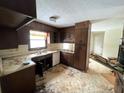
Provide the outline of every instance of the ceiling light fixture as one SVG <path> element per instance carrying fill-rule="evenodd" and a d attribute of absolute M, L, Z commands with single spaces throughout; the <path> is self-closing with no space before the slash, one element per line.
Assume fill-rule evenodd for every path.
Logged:
<path fill-rule="evenodd" d="M 56 20 L 60 17 L 58 16 L 53 16 L 49 17 L 49 20 L 55 22 L 56 22 Z"/>

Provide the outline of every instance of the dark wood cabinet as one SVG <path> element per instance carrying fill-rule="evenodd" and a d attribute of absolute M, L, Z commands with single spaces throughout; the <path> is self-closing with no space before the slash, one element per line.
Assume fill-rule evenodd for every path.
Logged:
<path fill-rule="evenodd" d="M 91 25 L 89 21 L 84 21 L 86 22 L 77 23 L 75 27 L 75 47 L 74 62 L 74 67 L 82 71 L 87 71 L 89 60 L 89 53 L 90 51 L 89 52 L 90 48 L 89 50 L 90 42 L 89 44 L 90 40 L 90 35 L 91 29 L 90 31 Z"/>
<path fill-rule="evenodd" d="M 10 28 L 0 27 L 1 28 L 0 31 L 0 49 L 6 49 L 17 48 L 18 46 L 18 42 L 17 37 L 18 39 L 17 34 L 17 33 L 14 29 Z"/>
<path fill-rule="evenodd" d="M 74 34 L 75 30 L 75 27 L 66 27 L 68 28 L 64 28 L 60 29 L 60 42 L 63 43 L 74 43 L 75 41 L 75 35 L 74 37 L 75 33 Z"/>
<path fill-rule="evenodd" d="M 90 21 L 84 21 L 86 22 L 76 23 L 76 25 L 72 27 L 64 28 L 60 29 L 60 41 L 63 43 L 75 43 L 75 51 L 73 55 L 68 53 L 63 53 L 62 51 L 61 56 L 61 61 L 62 63 L 73 67 L 78 69 L 82 71 L 87 71 L 88 67 L 89 60 L 89 56 L 90 50 L 89 52 L 90 48 L 89 50 L 90 42 L 90 37 L 91 29 L 91 25 Z"/>
<path fill-rule="evenodd" d="M 30 31 L 29 33 L 30 29 L 28 26 L 26 26 L 21 29 L 17 31 L 18 39 L 18 43 L 19 45 L 28 44 L 29 43 L 29 39 L 30 35 L 29 37 Z"/>
<path fill-rule="evenodd" d="M 88 29 L 86 28 L 82 28 L 84 29 L 76 29 L 75 32 L 75 43 L 78 44 L 87 44 L 87 41 L 88 37 L 87 39 L 88 35 Z"/>
<path fill-rule="evenodd" d="M 36 20 L 32 22 L 28 25 L 29 28 L 33 30 L 39 31 L 52 32 L 57 31 L 59 30 L 55 27 L 42 23 L 37 20 Z"/>
<path fill-rule="evenodd" d="M 75 48 L 75 53 L 74 57 L 75 59 L 74 63 L 74 67 L 78 69 L 83 71 L 86 66 L 86 56 L 85 51 L 86 53 L 86 47 L 83 47 L 83 44 L 82 46 L 80 45 L 76 45 Z"/>
<path fill-rule="evenodd" d="M 60 54 L 60 58 L 61 62 L 62 63 L 66 65 L 74 67 L 73 66 L 74 63 L 73 62 L 74 54 L 65 52 L 61 52 Z"/>
<path fill-rule="evenodd" d="M 9 9 L 11 9 L 18 12 L 28 15 L 34 17 L 36 17 L 36 0 L 12 0 L 14 1 L 6 0 L 1 0 L 0 2 L 0 6 L 5 7 Z"/>
<path fill-rule="evenodd" d="M 59 32 L 57 31 L 53 31 L 55 32 L 50 32 L 50 43 L 59 43 L 60 39 L 59 41 Z"/>
<path fill-rule="evenodd" d="M 121 73 L 117 72 L 116 71 L 116 76 L 115 89 L 115 93 L 124 93 L 124 84 L 123 75 Z"/>
<path fill-rule="evenodd" d="M 41 76 L 43 76 L 43 72 L 47 70 L 52 67 L 52 54 L 47 54 L 49 55 L 40 56 L 32 58 L 32 62 L 33 60 L 36 64 L 36 66 L 35 73 Z"/>
<path fill-rule="evenodd" d="M 8 75 L 1 77 L 1 85 L 2 93 L 34 93 L 35 89 L 35 66 L 33 66 L 22 70 Z"/>

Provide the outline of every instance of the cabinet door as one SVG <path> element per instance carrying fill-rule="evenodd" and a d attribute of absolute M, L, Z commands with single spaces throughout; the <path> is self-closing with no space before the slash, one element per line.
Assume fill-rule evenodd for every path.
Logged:
<path fill-rule="evenodd" d="M 73 67 L 74 62 L 73 64 L 74 61 L 73 59 L 74 57 L 74 55 L 70 53 L 68 53 L 68 65 L 72 67 Z"/>
<path fill-rule="evenodd" d="M 60 34 L 60 42 L 63 43 L 65 42 L 67 35 L 66 37 L 66 32 L 65 31 L 61 31 Z"/>
<path fill-rule="evenodd" d="M 64 64 L 69 66 L 73 66 L 73 54 L 69 53 L 62 52 L 61 55 L 61 62 Z"/>
<path fill-rule="evenodd" d="M 51 32 L 53 31 L 49 32 L 50 34 L 50 43 L 56 43 L 60 42 L 59 37 L 59 32 Z"/>
<path fill-rule="evenodd" d="M 31 67 L 30 67 L 26 69 L 13 73 L 6 76 L 4 76 L 2 80 L 3 80 L 1 84 L 2 89 L 2 93 L 34 93 L 35 87 L 35 67 L 33 66 Z"/>
<path fill-rule="evenodd" d="M 88 57 L 89 51 L 88 53 L 89 49 L 89 45 L 88 47 L 89 43 L 90 37 L 89 39 L 90 35 L 90 31 L 91 33 L 90 29 L 91 25 L 90 21 L 84 21 L 86 22 L 76 23 L 75 32 L 75 55 L 74 60 L 75 58 L 74 64 L 75 68 L 76 68 L 83 71 L 87 71 L 88 65 Z"/>
<path fill-rule="evenodd" d="M 0 35 L 0 41 L 1 45 L 0 43 L 0 49 L 8 49 L 17 48 L 18 46 L 18 42 L 17 38 L 18 40 L 17 36 L 17 32 L 12 29 L 6 28 L 1 28 Z"/>
<path fill-rule="evenodd" d="M 75 41 L 75 36 L 74 38 L 75 32 L 74 28 L 64 28 L 66 29 L 62 29 L 62 31 L 60 33 L 60 37 L 62 44 L 63 42 L 66 43 L 74 43 Z"/>
<path fill-rule="evenodd" d="M 79 43 L 86 44 L 87 43 L 88 33 L 87 29 L 85 28 L 81 29 L 76 29 L 75 32 L 75 43 Z"/>
<path fill-rule="evenodd" d="M 62 63 L 66 65 L 68 65 L 68 60 L 67 62 L 68 56 L 63 52 L 60 53 L 60 57 L 61 63 Z"/>
<path fill-rule="evenodd" d="M 81 45 L 76 45 L 75 48 L 74 62 L 74 67 L 80 70 L 85 70 L 86 68 L 86 47 L 80 46 Z"/>

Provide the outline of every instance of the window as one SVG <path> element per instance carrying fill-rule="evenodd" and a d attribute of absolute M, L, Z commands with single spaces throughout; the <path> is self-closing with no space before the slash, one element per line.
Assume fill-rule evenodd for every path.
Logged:
<path fill-rule="evenodd" d="M 36 31 L 31 30 L 30 33 L 30 48 L 32 49 L 41 48 L 45 48 L 47 45 L 47 40 L 48 36 L 47 38 L 48 34 L 49 33 L 44 32 Z"/>

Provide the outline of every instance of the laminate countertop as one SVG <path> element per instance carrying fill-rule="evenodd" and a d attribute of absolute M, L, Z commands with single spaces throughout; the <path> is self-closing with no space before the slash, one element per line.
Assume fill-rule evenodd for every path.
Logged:
<path fill-rule="evenodd" d="M 32 66 L 36 64 L 32 61 L 32 58 L 40 56 L 42 56 L 50 54 L 57 52 L 59 51 L 45 51 L 47 52 L 40 53 L 36 53 L 24 55 L 14 57 L 4 58 L 2 61 L 3 64 L 1 65 L 3 65 L 1 70 L 0 77 L 13 73 L 27 68 Z"/>

